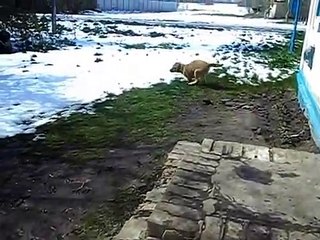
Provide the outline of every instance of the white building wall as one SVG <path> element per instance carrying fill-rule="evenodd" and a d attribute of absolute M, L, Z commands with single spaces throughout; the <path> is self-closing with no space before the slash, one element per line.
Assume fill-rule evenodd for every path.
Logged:
<path fill-rule="evenodd" d="M 319 0 L 312 0 L 311 3 L 309 13 L 309 17 L 307 25 L 306 31 L 300 64 L 300 69 L 303 73 L 305 77 L 306 81 L 309 86 L 311 91 L 314 95 L 320 106 L 320 17 L 316 17 L 316 13 L 319 2 Z M 308 65 L 304 59 L 304 53 L 310 46 L 314 46 L 315 50 L 313 60 L 313 66 L 311 70 Z"/>

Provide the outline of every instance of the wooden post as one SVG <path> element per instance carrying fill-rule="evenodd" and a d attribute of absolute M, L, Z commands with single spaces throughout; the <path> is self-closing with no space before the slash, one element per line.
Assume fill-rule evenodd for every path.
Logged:
<path fill-rule="evenodd" d="M 56 32 L 56 0 L 52 0 L 52 33 L 55 34 Z"/>

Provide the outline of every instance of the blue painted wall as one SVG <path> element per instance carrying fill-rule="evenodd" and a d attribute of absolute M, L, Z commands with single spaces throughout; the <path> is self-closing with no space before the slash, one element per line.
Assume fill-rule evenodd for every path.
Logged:
<path fill-rule="evenodd" d="M 304 112 L 305 115 L 309 122 L 313 139 L 318 147 L 320 148 L 320 108 L 319 104 L 315 98 L 315 97 L 311 91 L 306 78 L 303 72 L 303 71 L 300 70 L 297 74 L 298 95 L 298 99 L 300 104 L 300 106 Z"/>

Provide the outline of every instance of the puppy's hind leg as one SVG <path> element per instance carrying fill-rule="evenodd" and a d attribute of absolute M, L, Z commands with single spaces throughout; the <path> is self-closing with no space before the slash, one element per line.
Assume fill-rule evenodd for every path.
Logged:
<path fill-rule="evenodd" d="M 199 83 L 201 79 L 202 73 L 201 74 L 202 70 L 200 69 L 196 69 L 194 72 L 194 77 L 193 79 L 194 81 L 187 83 L 190 85 L 194 85 Z"/>
<path fill-rule="evenodd" d="M 188 85 L 193 86 L 191 85 L 195 85 L 200 81 L 196 79 L 194 81 L 190 82 L 188 82 Z"/>
<path fill-rule="evenodd" d="M 188 81 L 188 85 L 195 85 L 200 81 L 197 79 L 193 78 L 193 81 L 189 82 Z"/>

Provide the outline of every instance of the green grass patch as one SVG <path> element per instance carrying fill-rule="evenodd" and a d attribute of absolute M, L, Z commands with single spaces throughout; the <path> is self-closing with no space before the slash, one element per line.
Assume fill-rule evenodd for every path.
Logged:
<path fill-rule="evenodd" d="M 210 97 L 212 99 L 219 98 L 226 94 L 231 94 L 235 95 L 240 92 L 253 93 L 269 91 L 280 91 L 287 88 L 295 89 L 295 77 L 291 76 L 285 80 L 279 81 L 262 83 L 255 86 L 247 84 L 234 84 L 235 77 L 228 75 L 220 79 L 216 74 L 210 74 L 204 83 L 199 86 L 190 87 L 184 82 L 176 80 L 170 84 L 160 83 L 149 88 L 141 89 L 136 88 L 126 92 L 119 96 L 93 105 L 95 114 L 83 113 L 73 113 L 71 116 L 62 118 L 52 123 L 43 126 L 38 129 L 39 132 L 44 132 L 46 137 L 39 145 L 42 150 L 34 151 L 33 154 L 44 154 L 43 152 L 51 154 L 56 154 L 70 162 L 77 163 L 84 163 L 91 160 L 99 160 L 105 157 L 106 149 L 118 146 L 130 146 L 142 144 L 161 144 L 172 138 L 179 138 L 178 133 L 174 128 L 172 123 L 179 114 L 185 110 L 182 106 L 195 100 L 200 102 L 202 98 Z"/>
<path fill-rule="evenodd" d="M 39 132 L 44 132 L 46 137 L 41 144 L 41 148 L 45 147 L 50 154 L 57 154 L 72 162 L 82 163 L 91 160 L 95 160 L 103 158 L 107 147 L 123 146 L 142 143 L 149 144 L 155 144 L 164 142 L 168 138 L 175 134 L 174 129 L 171 130 L 169 122 L 181 111 L 179 103 L 185 101 L 196 98 L 201 93 L 198 88 L 191 88 L 183 82 L 177 81 L 173 81 L 171 84 L 161 83 L 154 85 L 150 88 L 141 89 L 135 88 L 129 91 L 125 92 L 119 96 L 110 98 L 100 103 L 95 103 L 93 107 L 95 114 L 74 113 L 67 117 L 61 118 L 54 122 L 43 126 L 39 128 Z"/>
<path fill-rule="evenodd" d="M 268 62 L 269 62 L 269 66 L 275 68 L 291 68 L 295 67 L 299 63 L 301 54 L 302 52 L 303 42 L 305 34 L 304 32 L 298 32 L 296 38 L 296 42 L 293 54 L 289 52 L 289 44 L 291 36 L 291 34 L 290 33 L 287 37 L 288 40 L 284 46 L 279 46 L 279 45 L 272 49 L 267 52 L 266 57 L 270 59 Z"/>
<path fill-rule="evenodd" d="M 289 33 L 286 37 L 286 42 L 277 44 L 274 44 L 272 48 L 267 48 L 263 50 L 255 52 L 250 52 L 246 53 L 248 56 L 252 55 L 260 59 L 259 60 L 259 61 L 266 62 L 269 68 L 274 69 L 276 68 L 281 69 L 296 69 L 299 63 L 303 45 L 304 33 L 305 32 L 298 32 L 297 35 L 295 47 L 293 53 L 289 53 L 289 44 L 291 36 Z"/>
<path fill-rule="evenodd" d="M 209 74 L 205 81 L 202 85 L 203 88 L 206 88 L 225 92 L 222 94 L 235 95 L 242 93 L 251 94 L 255 94 L 265 92 L 276 92 L 286 90 L 288 89 L 295 90 L 296 86 L 295 75 L 291 75 L 284 79 L 265 82 L 260 82 L 257 78 L 257 76 L 253 76 L 249 81 L 257 84 L 239 83 L 235 83 L 236 79 L 234 76 L 227 75 L 223 78 L 219 78 L 216 73 L 212 73 L 214 74 Z M 216 97 L 220 97 L 219 95 Z"/>
<path fill-rule="evenodd" d="M 279 46 L 279 45 L 274 48 L 267 51 L 261 53 L 261 58 L 268 61 L 268 64 L 270 68 L 285 68 L 292 69 L 297 67 L 299 63 L 302 50 L 303 42 L 302 40 L 298 39 L 297 39 L 295 48 L 293 53 L 289 53 L 289 43 L 288 43 L 283 46 Z"/>

